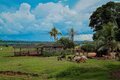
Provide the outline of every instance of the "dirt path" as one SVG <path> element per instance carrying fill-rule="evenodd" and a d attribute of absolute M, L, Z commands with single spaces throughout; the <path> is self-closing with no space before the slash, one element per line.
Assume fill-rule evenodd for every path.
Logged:
<path fill-rule="evenodd" d="M 0 71 L 0 75 L 15 76 L 27 76 L 38 77 L 40 75 L 33 73 L 28 73 L 17 71 L 18 72 L 10 71 Z"/>

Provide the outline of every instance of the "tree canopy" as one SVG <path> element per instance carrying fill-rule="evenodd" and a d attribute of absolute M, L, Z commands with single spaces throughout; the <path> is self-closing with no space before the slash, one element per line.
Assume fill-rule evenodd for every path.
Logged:
<path fill-rule="evenodd" d="M 106 51 L 108 53 L 115 51 L 117 51 L 118 47 L 118 43 L 120 42 L 120 3 L 110 2 L 106 3 L 108 4 L 103 5 L 100 7 L 96 9 L 90 17 L 90 23 L 89 25 L 94 31 L 95 32 L 93 36 L 93 40 L 94 40 L 96 44 L 96 48 L 98 52 L 101 51 Z"/>
<path fill-rule="evenodd" d="M 98 9 L 94 12 L 93 13 L 90 17 L 90 22 L 89 26 L 92 28 L 94 28 L 92 29 L 96 32 L 93 37 L 94 40 L 98 38 L 96 36 L 100 30 L 103 29 L 104 26 L 102 25 L 107 24 L 110 22 L 113 23 L 117 26 L 116 33 L 116 35 L 115 36 L 117 41 L 120 41 L 120 36 L 119 38 L 120 32 L 120 3 L 110 2 L 107 3 L 107 4 L 100 6 L 102 7 L 96 8 Z"/>
<path fill-rule="evenodd" d="M 73 43 L 70 39 L 69 41 L 69 38 L 61 37 L 63 38 L 60 38 L 57 42 L 64 46 L 64 49 L 71 48 L 75 47 L 74 46 L 74 41 Z"/>
<path fill-rule="evenodd" d="M 82 50 L 89 52 L 95 52 L 96 50 L 96 48 L 95 43 L 85 43 L 87 44 L 83 44 L 81 47 Z"/>
<path fill-rule="evenodd" d="M 58 40 L 57 36 L 60 35 L 62 35 L 62 33 L 58 31 L 54 26 L 49 33 L 51 37 L 54 37 L 54 40 L 57 41 Z"/>

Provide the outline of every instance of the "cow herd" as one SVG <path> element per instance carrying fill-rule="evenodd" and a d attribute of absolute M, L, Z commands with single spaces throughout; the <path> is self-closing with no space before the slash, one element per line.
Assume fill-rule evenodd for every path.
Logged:
<path fill-rule="evenodd" d="M 76 55 L 72 56 L 69 56 L 61 55 L 62 56 L 58 56 L 57 59 L 59 61 L 65 60 L 78 63 L 82 62 L 84 62 L 82 63 L 87 62 L 85 61 L 89 59 L 85 56 L 84 55 L 80 56 Z"/>

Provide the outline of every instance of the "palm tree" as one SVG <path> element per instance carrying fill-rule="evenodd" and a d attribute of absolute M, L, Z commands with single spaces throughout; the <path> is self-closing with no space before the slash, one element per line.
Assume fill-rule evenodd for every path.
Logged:
<path fill-rule="evenodd" d="M 49 33 L 51 37 L 54 37 L 54 40 L 57 41 L 58 40 L 57 36 L 60 35 L 62 35 L 62 33 L 58 31 L 54 26 Z"/>
<path fill-rule="evenodd" d="M 69 32 L 69 38 L 72 42 L 74 44 L 74 37 L 76 33 L 74 29 L 75 28 L 71 28 Z M 72 50 L 74 54 L 74 46 L 73 47 L 73 50 Z"/>
<path fill-rule="evenodd" d="M 74 29 L 75 28 L 71 28 L 69 32 L 70 39 L 73 43 L 74 41 L 74 37 L 76 33 Z"/>

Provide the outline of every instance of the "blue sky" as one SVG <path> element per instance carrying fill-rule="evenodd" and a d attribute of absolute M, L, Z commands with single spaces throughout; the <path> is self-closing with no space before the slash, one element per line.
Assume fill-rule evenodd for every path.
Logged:
<path fill-rule="evenodd" d="M 76 37 L 75 35 L 75 40 L 77 41 L 92 40 L 92 36 L 93 32 L 91 28 L 87 25 L 89 25 L 89 18 L 93 11 L 95 11 L 97 7 L 98 7 L 110 1 L 118 1 L 119 3 L 119 0 L 0 0 L 0 39 L 7 40 L 24 40 L 29 41 L 53 41 L 53 40 L 48 33 L 54 25 L 59 31 L 63 32 L 63 36 L 67 36 L 68 34 L 69 29 L 73 27 L 77 33 Z"/>

